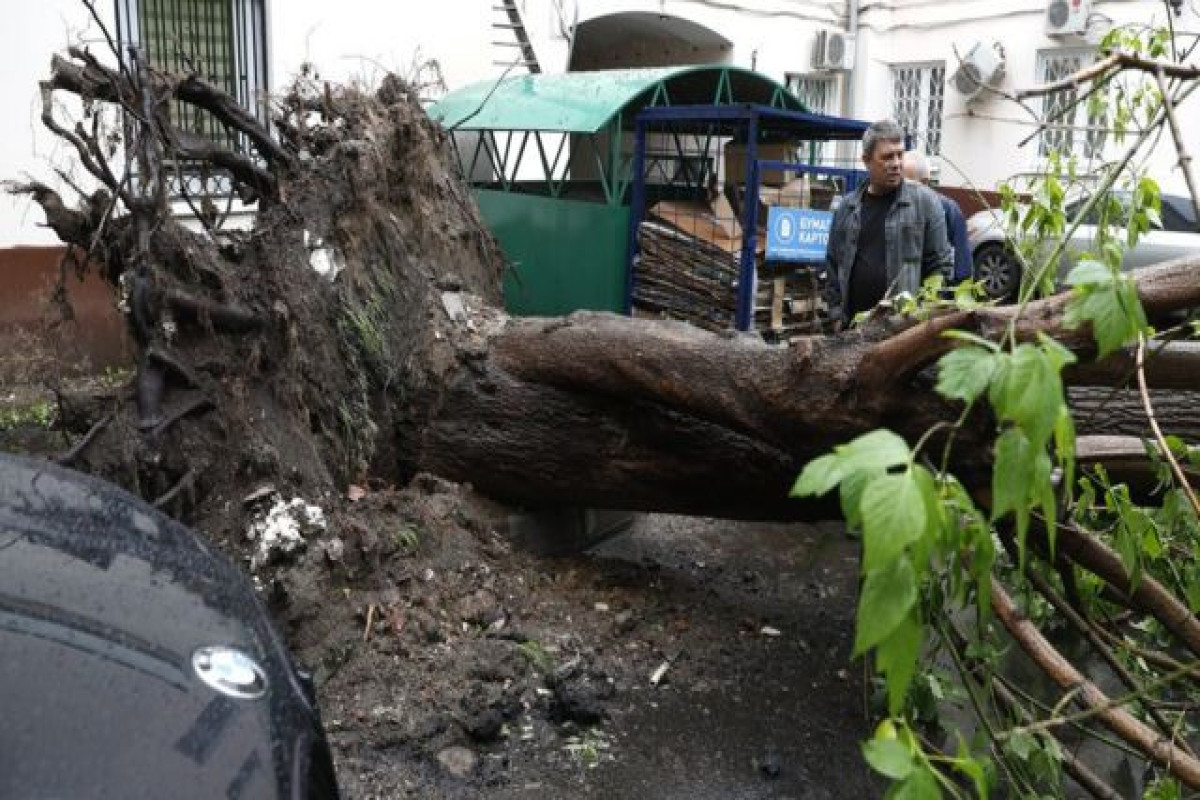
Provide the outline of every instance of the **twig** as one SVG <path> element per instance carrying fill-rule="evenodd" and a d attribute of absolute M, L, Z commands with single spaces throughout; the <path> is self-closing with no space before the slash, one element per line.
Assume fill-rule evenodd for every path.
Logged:
<path fill-rule="evenodd" d="M 160 509 L 164 507 L 175 499 L 184 488 L 191 485 L 194 480 L 196 474 L 194 468 L 189 468 L 173 487 L 153 502 L 153 506 Z"/>
<path fill-rule="evenodd" d="M 1026 576 L 1037 591 L 1082 634 L 1086 637 L 1093 648 L 1104 660 L 1130 691 L 1137 692 L 1140 688 L 1136 679 L 1102 640 L 1096 632 L 1094 623 L 1084 617 L 1062 599 L 1042 576 L 1033 570 L 1028 570 Z M 1164 736 L 1173 737 L 1172 726 L 1151 702 L 1142 697 L 1142 705 Z M 1178 745 L 1192 756 L 1196 755 L 1185 740 L 1180 740 Z"/>
<path fill-rule="evenodd" d="M 1191 166 L 1192 158 L 1186 148 L 1176 115 L 1173 101 L 1165 81 L 1164 72 L 1161 68 L 1155 71 L 1155 76 L 1161 93 L 1166 115 L 1176 147 L 1178 158 L 1178 164 L 1182 172 L 1188 188 L 1193 207 L 1194 217 L 1200 225 L 1200 199 Z"/>
<path fill-rule="evenodd" d="M 1122 648 L 1132 655 L 1156 667 L 1170 671 L 1176 671 L 1183 667 L 1182 663 L 1163 652 L 1146 649 L 1131 641 L 1108 630 L 1102 626 L 1097 625 L 1094 630 L 1114 646 Z M 1200 680 L 1200 675 L 1193 679 Z"/>
<path fill-rule="evenodd" d="M 98 435 L 114 418 L 114 413 L 108 413 L 94 423 L 84 436 L 69 450 L 54 459 L 56 463 L 63 465 L 70 465 L 80 456 Z"/>
<path fill-rule="evenodd" d="M 150 433 L 150 437 L 158 436 L 186 416 L 215 407 L 213 401 L 206 397 L 199 397 L 191 400 L 180 407 L 154 426 Z"/>
<path fill-rule="evenodd" d="M 1115 53 L 1057 81 L 1018 91 L 1015 96 L 1021 100 L 1030 97 L 1041 96 L 1076 87 L 1082 83 L 1094 80 L 1114 68 L 1136 70 L 1154 74 L 1160 72 L 1173 78 L 1192 80 L 1200 77 L 1200 68 L 1177 64 L 1173 62 L 1147 59 L 1125 53 Z"/>
<path fill-rule="evenodd" d="M 1111 699 L 1074 667 L 1021 613 L 1012 599 L 996 579 L 991 584 L 992 606 L 1001 622 L 1026 653 L 1050 677 L 1063 688 L 1070 689 L 1077 687 L 1080 699 L 1087 707 L 1085 711 L 1066 717 L 1058 717 L 1030 724 L 1008 732 L 1007 737 L 1019 732 L 1030 733 L 1050 729 L 1069 722 L 1093 717 L 1097 718 L 1119 736 L 1134 745 L 1150 759 L 1166 769 L 1190 788 L 1200 788 L 1200 762 L 1142 723 L 1121 707 L 1133 698 L 1129 697 Z M 1156 683 L 1163 684 L 1182 677 L 1186 672 L 1166 676 Z M 1187 673 L 1200 669 L 1200 662 L 1186 666 Z"/>
<path fill-rule="evenodd" d="M 1063 769 L 1097 800 L 1123 800 L 1118 792 L 1097 775 L 1075 754 L 1061 744 L 1056 736 L 1049 732 L 1042 733 L 1059 743 Z M 993 695 L 1000 705 L 1005 707 L 1022 724 L 1026 724 L 1032 719 L 1032 715 L 1004 683 L 997 681 L 990 684 Z"/>
<path fill-rule="evenodd" d="M 1136 354 L 1136 369 L 1139 389 L 1143 405 L 1147 418 L 1163 456 L 1167 459 L 1177 480 L 1187 496 L 1196 514 L 1200 517 L 1200 503 L 1165 438 L 1157 421 L 1149 395 L 1144 367 L 1145 339 L 1144 335 L 1139 332 Z"/>
<path fill-rule="evenodd" d="M 367 613 L 362 640 L 364 644 L 369 641 L 371 633 L 375 610 L 375 603 L 369 603 Z"/>
<path fill-rule="evenodd" d="M 1073 523 L 1061 525 L 1058 534 L 1058 546 L 1072 561 L 1101 578 L 1123 596 L 1129 598 L 1138 608 L 1154 616 L 1169 631 L 1179 638 L 1195 655 L 1200 656 L 1200 619 L 1193 615 L 1190 609 L 1151 575 L 1144 574 L 1134 587 L 1118 555 L 1092 534 Z"/>

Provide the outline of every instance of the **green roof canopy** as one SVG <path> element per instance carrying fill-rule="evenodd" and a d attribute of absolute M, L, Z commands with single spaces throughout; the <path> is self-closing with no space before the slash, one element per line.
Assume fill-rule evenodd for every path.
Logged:
<path fill-rule="evenodd" d="M 718 66 L 687 66 L 683 67 L 607 70 L 601 71 L 516 76 L 476 83 L 450 93 L 429 109 L 430 116 L 447 127 L 462 130 L 533 131 L 596 133 L 625 108 L 635 112 L 646 106 L 671 105 L 755 104 L 796 111 L 808 110 L 786 88 L 762 74 L 738 68 Z"/>

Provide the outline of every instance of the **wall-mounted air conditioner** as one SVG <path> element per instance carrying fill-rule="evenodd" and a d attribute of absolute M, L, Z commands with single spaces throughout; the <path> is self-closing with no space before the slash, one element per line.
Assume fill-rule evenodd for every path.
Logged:
<path fill-rule="evenodd" d="M 982 94 L 987 87 L 995 87 L 1003 80 L 1005 73 L 1005 56 L 1002 46 L 998 43 L 986 44 L 977 40 L 963 54 L 952 78 L 953 86 L 970 102 Z"/>
<path fill-rule="evenodd" d="M 818 70 L 832 71 L 853 69 L 855 37 L 838 31 L 825 30 L 817 32 L 813 55 L 813 67 Z"/>
<path fill-rule="evenodd" d="M 1091 0 L 1049 0 L 1046 7 L 1045 27 L 1048 35 L 1055 36 L 1080 35 L 1086 33 L 1088 20 L 1091 10 Z"/>

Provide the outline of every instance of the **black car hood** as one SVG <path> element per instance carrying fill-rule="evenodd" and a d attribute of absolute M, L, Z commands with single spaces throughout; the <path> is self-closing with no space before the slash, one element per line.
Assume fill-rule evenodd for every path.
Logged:
<path fill-rule="evenodd" d="M 108 484 L 34 461 L 0 457 L 0 740 L 0 797 L 291 797 L 301 788 L 319 722 L 246 577 L 183 527 Z M 264 672 L 268 691 L 259 698 L 230 697 L 202 682 L 192 662 L 197 649 L 211 646 L 232 647 L 249 656 Z"/>

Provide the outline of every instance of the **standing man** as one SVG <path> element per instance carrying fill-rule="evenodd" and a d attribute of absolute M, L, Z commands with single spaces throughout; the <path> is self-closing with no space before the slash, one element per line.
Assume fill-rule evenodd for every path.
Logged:
<path fill-rule="evenodd" d="M 953 200 L 939 192 L 935 192 L 942 206 L 948 238 L 954 250 L 954 268 L 949 283 L 956 284 L 972 276 L 972 258 L 967 233 L 965 218 L 958 204 Z M 903 172 L 906 179 L 928 186 L 930 178 L 930 166 L 924 154 L 916 150 L 911 150 L 904 154 Z"/>
<path fill-rule="evenodd" d="M 845 198 L 834 214 L 827 253 L 826 303 L 835 329 L 839 329 L 860 313 L 871 309 L 884 299 L 904 291 L 915 295 L 925 277 L 939 270 L 949 275 L 955 257 L 947 238 L 944 214 L 934 192 L 924 186 L 903 180 L 904 132 L 893 120 L 883 120 L 871 124 L 863 136 L 862 155 L 869 180 Z"/>

